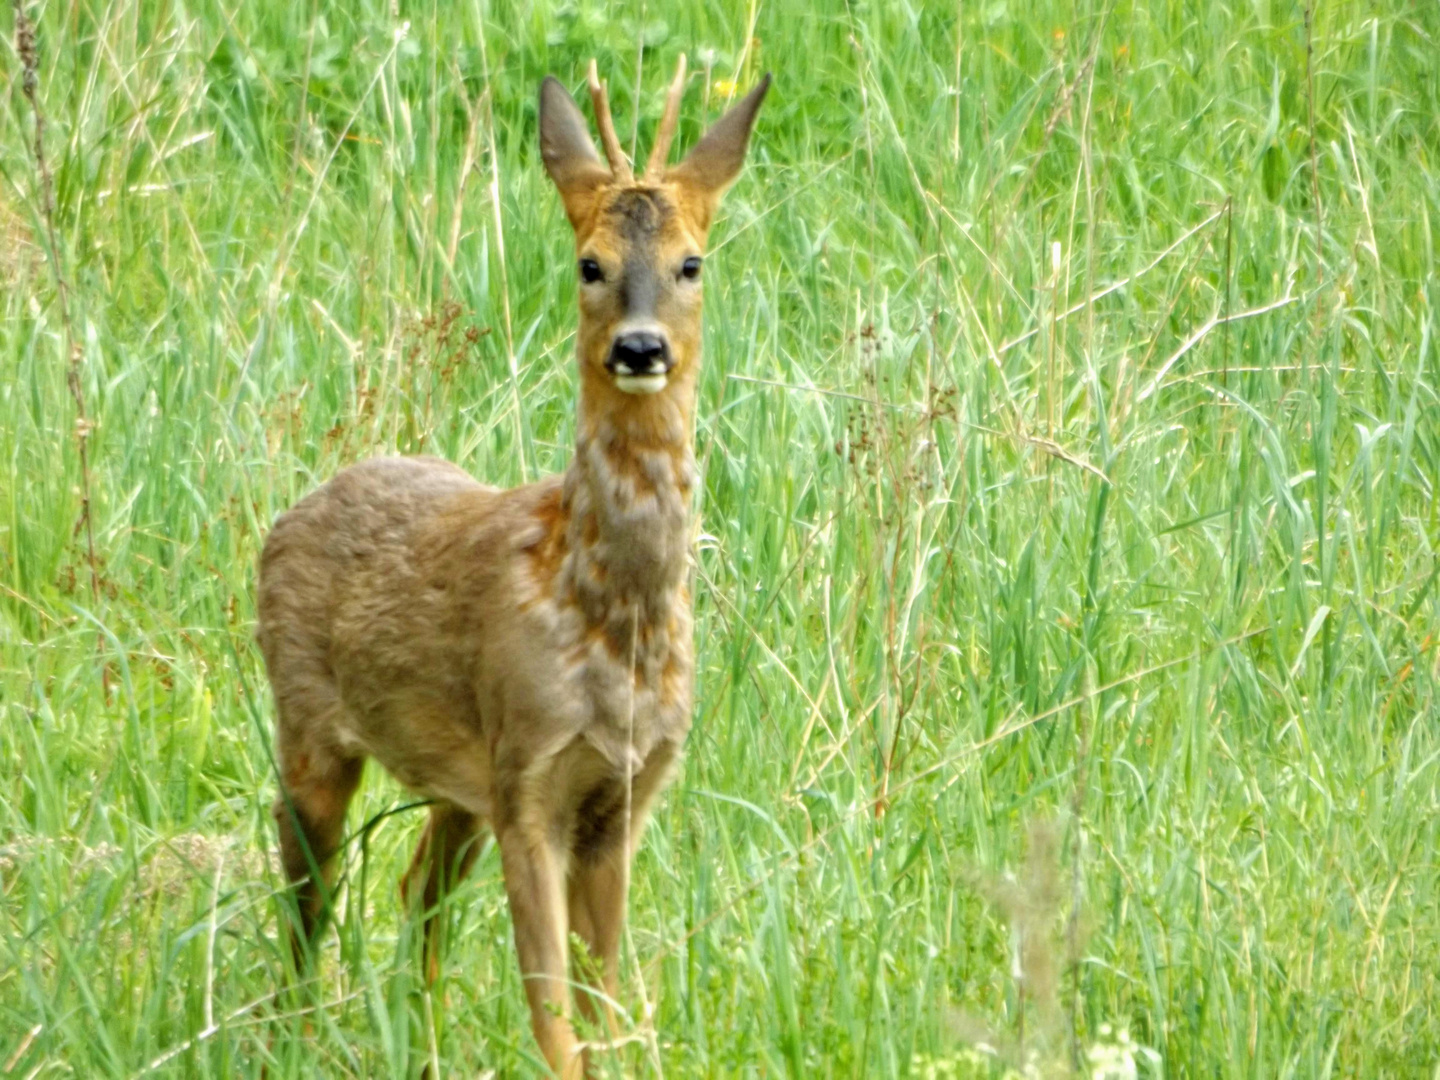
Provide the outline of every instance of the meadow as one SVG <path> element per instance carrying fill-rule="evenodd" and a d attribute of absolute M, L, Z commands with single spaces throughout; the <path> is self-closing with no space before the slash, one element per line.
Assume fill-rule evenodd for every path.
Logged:
<path fill-rule="evenodd" d="M 681 147 L 767 69 L 776 75 L 744 173 L 712 234 L 697 442 L 703 477 L 695 565 L 697 709 L 686 760 L 637 858 L 622 979 L 628 1036 L 603 1075 L 698 1077 L 1435 1077 L 1440 1066 L 1440 489 L 1440 8 L 1433 3 L 849 0 L 210 3 L 17 1 L 38 28 L 34 94 L 45 119 L 42 174 L 13 7 L 0 28 L 0 1077 L 335 1077 L 539 1077 L 493 845 L 447 908 L 452 943 L 438 985 L 427 988 L 396 885 L 425 818 L 414 799 L 373 767 L 351 812 L 342 900 L 309 998 L 283 995 L 282 883 L 273 859 L 271 705 L 252 626 L 256 557 L 273 518 L 345 464 L 379 453 L 434 453 L 505 485 L 564 468 L 573 436 L 574 273 L 570 231 L 538 159 L 535 92 L 547 72 L 578 89 L 592 54 L 607 77 L 621 138 L 647 148 L 678 51 L 691 60 Z"/>

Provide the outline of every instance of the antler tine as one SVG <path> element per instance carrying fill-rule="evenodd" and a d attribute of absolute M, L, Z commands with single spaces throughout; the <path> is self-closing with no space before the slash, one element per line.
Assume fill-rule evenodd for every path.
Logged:
<path fill-rule="evenodd" d="M 634 178 L 630 163 L 623 150 L 615 130 L 609 106 L 606 85 L 599 80 L 596 62 L 592 58 L 588 71 L 588 86 L 599 132 L 612 173 L 618 183 L 631 183 Z"/>
<path fill-rule="evenodd" d="M 664 110 L 644 175 L 649 180 L 660 180 L 666 167 L 670 149 L 677 125 L 687 70 L 687 56 L 682 52 L 679 57 L 676 73 L 668 91 Z"/>

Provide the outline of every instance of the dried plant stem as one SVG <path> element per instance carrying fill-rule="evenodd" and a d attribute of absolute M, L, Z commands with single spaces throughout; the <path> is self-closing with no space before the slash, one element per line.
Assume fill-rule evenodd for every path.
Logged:
<path fill-rule="evenodd" d="M 92 426 L 87 414 L 81 377 L 83 351 L 71 320 L 68 288 L 61 261 L 61 253 L 54 218 L 53 181 L 44 150 L 45 119 L 38 97 L 38 53 L 35 29 L 24 9 L 23 0 L 13 0 L 16 46 L 22 65 L 22 90 L 31 107 L 35 122 L 33 153 L 36 168 L 41 216 L 45 229 L 50 265 L 55 279 L 59 309 L 68 356 L 66 383 L 76 408 L 75 432 L 81 475 L 81 524 L 85 534 L 92 601 L 98 612 L 100 596 L 99 576 L 93 533 L 88 441 Z"/>
<path fill-rule="evenodd" d="M 1317 286 L 1323 279 L 1323 209 L 1318 179 L 1318 160 L 1315 133 L 1313 58 L 1313 15 L 1312 4 L 1306 3 L 1304 10 L 1305 44 L 1306 50 L 1306 80 L 1309 150 L 1315 218 L 1315 250 L 1316 264 L 1315 269 Z"/>
<path fill-rule="evenodd" d="M 489 186 L 490 203 L 493 216 L 497 261 L 499 271 L 505 346 L 514 406 L 514 446 L 521 450 L 519 461 L 521 482 L 528 482 L 530 462 L 533 458 L 533 452 L 525 425 L 519 379 L 518 360 L 516 355 L 505 244 L 504 216 L 502 211 L 499 150 L 497 146 L 493 105 L 493 85 L 483 21 L 478 20 L 482 69 L 485 87 L 480 99 L 484 109 L 485 132 L 491 172 Z"/>
<path fill-rule="evenodd" d="M 1222 386 L 1228 386 L 1228 377 L 1231 359 L 1229 323 L 1232 312 L 1233 197 L 1228 195 L 1223 206 L 1226 217 L 1226 235 L 1223 286 L 1223 316 L 1225 320 L 1223 340 Z"/>
<path fill-rule="evenodd" d="M 1092 702 L 1088 701 L 1079 705 L 1076 710 L 1077 743 L 1076 778 L 1071 807 L 1072 829 L 1071 854 L 1071 903 L 1066 922 L 1065 941 L 1072 982 L 1069 1006 L 1069 1030 L 1072 1064 L 1078 1071 L 1083 1063 L 1080 1034 L 1080 1019 L 1083 1007 L 1081 914 L 1084 892 L 1085 825 L 1084 816 L 1092 733 L 1091 717 L 1087 714 Z"/>

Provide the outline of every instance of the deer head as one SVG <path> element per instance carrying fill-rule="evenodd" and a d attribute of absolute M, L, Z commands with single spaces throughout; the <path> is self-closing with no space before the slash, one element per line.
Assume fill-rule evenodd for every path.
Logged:
<path fill-rule="evenodd" d="M 561 197 L 576 238 L 580 317 L 577 348 L 583 396 L 590 404 L 628 410 L 652 395 L 692 394 L 700 354 L 703 258 L 708 231 L 720 197 L 740 173 L 755 117 L 771 81 L 768 75 L 706 133 L 680 164 L 666 165 L 687 72 L 682 54 L 648 163 L 641 177 L 636 178 L 616 136 L 605 90 L 592 60 L 587 80 L 609 167 L 597 155 L 584 118 L 568 92 L 554 76 L 545 78 L 540 93 L 540 137 L 543 162 Z"/>

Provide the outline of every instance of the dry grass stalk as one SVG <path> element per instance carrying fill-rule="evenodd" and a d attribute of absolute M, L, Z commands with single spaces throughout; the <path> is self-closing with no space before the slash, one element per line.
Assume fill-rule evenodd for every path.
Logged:
<path fill-rule="evenodd" d="M 25 12 L 23 0 L 13 0 L 16 47 L 22 66 L 22 92 L 29 103 L 35 119 L 35 130 L 32 151 L 36 167 L 41 216 L 44 223 L 51 265 L 55 280 L 62 325 L 69 357 L 66 376 L 67 386 L 76 407 L 75 432 L 81 472 L 81 520 L 85 533 L 92 602 L 98 611 L 100 596 L 99 576 L 93 532 L 88 440 L 92 425 L 88 418 L 81 379 L 83 351 L 74 329 L 69 306 L 69 290 L 63 271 L 55 220 L 52 177 L 44 150 L 45 119 L 38 97 L 38 49 L 35 28 Z"/>

